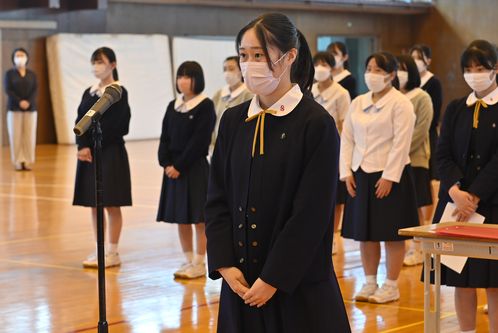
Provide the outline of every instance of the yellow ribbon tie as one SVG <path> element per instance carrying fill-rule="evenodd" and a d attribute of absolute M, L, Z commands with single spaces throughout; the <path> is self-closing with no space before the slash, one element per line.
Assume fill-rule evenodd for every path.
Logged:
<path fill-rule="evenodd" d="M 473 116 L 473 128 L 478 128 L 479 117 L 480 111 L 481 106 L 485 108 L 489 107 L 488 106 L 484 101 L 479 99 L 476 103 L 475 106 Z"/>
<path fill-rule="evenodd" d="M 277 111 L 269 109 L 265 110 L 263 110 L 260 112 L 252 116 L 248 117 L 245 121 L 247 123 L 257 118 L 257 122 L 256 124 L 253 142 L 252 153 L 252 157 L 256 156 L 255 155 L 256 146 L 258 134 L 259 131 L 260 141 L 260 155 L 264 155 L 264 128 L 265 118 L 266 114 L 270 114 L 274 115 L 278 112 Z"/>

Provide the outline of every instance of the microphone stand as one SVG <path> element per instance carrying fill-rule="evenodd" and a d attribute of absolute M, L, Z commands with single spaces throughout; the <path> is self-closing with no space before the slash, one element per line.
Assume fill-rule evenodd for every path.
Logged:
<path fill-rule="evenodd" d="M 98 286 L 99 308 L 99 312 L 98 333 L 108 333 L 108 325 L 106 317 L 105 264 L 105 253 L 104 230 L 104 218 L 103 195 L 102 166 L 101 162 L 102 154 L 102 132 L 99 120 L 93 119 L 92 122 L 92 133 L 94 141 L 94 161 L 96 200 L 97 222 L 97 251 L 98 273 Z"/>

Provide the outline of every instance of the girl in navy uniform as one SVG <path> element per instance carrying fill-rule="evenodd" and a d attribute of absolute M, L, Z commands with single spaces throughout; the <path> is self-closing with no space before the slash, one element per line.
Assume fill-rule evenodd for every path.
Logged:
<path fill-rule="evenodd" d="M 342 232 L 343 237 L 360 241 L 360 249 L 366 281 L 362 288 L 355 296 L 356 301 L 367 301 L 375 303 L 384 303 L 394 301 L 400 298 L 397 281 L 403 262 L 405 250 L 404 238 L 398 235 L 398 229 L 418 225 L 416 201 L 409 154 L 415 121 L 415 115 L 410 100 L 395 88 L 398 83 L 396 78 L 397 62 L 393 55 L 386 52 L 370 55 L 366 62 L 365 79 L 369 92 L 356 98 L 352 103 L 345 120 L 341 137 L 340 176 L 346 184 L 349 195 L 346 202 Z M 380 260 L 380 242 L 385 242 L 387 279 L 380 289 L 377 284 L 377 272 Z"/>
<path fill-rule="evenodd" d="M 348 90 L 351 99 L 356 98 L 357 94 L 357 86 L 355 78 L 349 70 L 349 57 L 347 48 L 345 44 L 341 42 L 333 42 L 327 47 L 327 51 L 333 55 L 335 59 L 335 65 L 332 71 L 333 78 L 337 82 L 347 90 Z"/>
<path fill-rule="evenodd" d="M 180 241 L 186 260 L 174 274 L 175 277 L 192 279 L 201 277 L 206 274 L 205 261 L 204 259 L 206 248 L 204 207 L 206 200 L 209 167 L 207 157 L 212 134 L 215 124 L 216 116 L 213 102 L 202 93 L 205 85 L 202 67 L 196 62 L 188 61 L 180 65 L 177 71 L 176 80 L 176 91 L 181 94 L 177 99 L 170 102 L 163 120 L 162 131 L 158 153 L 159 164 L 164 170 L 163 180 L 157 217 L 158 221 L 178 224 Z M 193 225 L 196 233 L 196 250 L 194 255 L 193 244 Z"/>
<path fill-rule="evenodd" d="M 498 61 L 495 47 L 487 41 L 477 40 L 470 44 L 461 57 L 461 66 L 465 80 L 473 91 L 470 95 L 453 101 L 448 106 L 445 113 L 436 155 L 436 160 L 441 181 L 439 200 L 433 221 L 438 223 L 448 202 L 454 202 L 457 208 L 453 215 L 459 221 L 467 221 L 470 215 L 475 212 L 485 216 L 485 223 L 498 224 L 498 87 L 496 81 L 498 69 Z M 476 288 L 485 288 L 488 299 L 490 332 L 498 332 L 498 261 L 469 258 L 460 275 L 442 265 L 441 283 L 455 287 L 455 306 L 461 332 L 475 332 L 477 303 Z"/>
<path fill-rule="evenodd" d="M 350 105 L 351 101 L 348 91 L 332 79 L 331 71 L 335 66 L 335 60 L 331 53 L 325 52 L 319 52 L 313 57 L 313 61 L 315 68 L 315 75 L 314 77 L 317 82 L 313 84 L 312 91 L 313 96 L 317 102 L 321 104 L 329 113 L 334 119 L 340 135 L 343 122 Z M 338 229 L 343 210 L 347 192 L 344 182 L 339 181 L 338 184 L 334 222 L 334 234 Z M 337 248 L 335 240 L 332 251 L 333 254 L 337 253 Z"/>
<path fill-rule="evenodd" d="M 123 136 L 128 134 L 131 115 L 128 100 L 127 90 L 123 87 L 121 99 L 110 107 L 104 114 L 100 120 L 103 137 L 102 148 L 102 159 L 103 195 L 104 207 L 108 217 L 109 242 L 105 258 L 105 267 L 117 266 L 121 264 L 118 252 L 118 244 L 123 223 L 120 206 L 132 206 L 130 171 L 128 157 Z M 87 131 L 85 134 L 76 138 L 78 149 L 78 160 L 73 204 L 92 208 L 94 231 L 96 226 L 96 206 L 93 155 L 94 142 L 91 131 Z M 116 57 L 113 50 L 105 46 L 96 50 L 91 57 L 94 75 L 99 79 L 98 83 L 85 90 L 78 111 L 77 123 L 101 96 L 108 85 L 118 82 L 118 75 L 116 67 Z M 83 262 L 83 267 L 97 267 L 96 251 Z"/>
<path fill-rule="evenodd" d="M 212 279 L 223 278 L 218 321 L 218 332 L 250 333 L 267 332 L 351 332 L 338 284 L 332 267 L 331 252 L 335 195 L 337 184 L 339 138 L 333 119 L 310 95 L 314 72 L 311 55 L 306 40 L 285 15 L 279 14 L 265 14 L 252 21 L 239 32 L 236 40 L 239 51 L 243 76 L 247 86 L 256 96 L 250 101 L 230 109 L 223 115 L 212 161 L 208 198 L 206 206 L 209 274 Z"/>
<path fill-rule="evenodd" d="M 400 90 L 405 96 L 409 98 L 413 105 L 416 119 L 410 150 L 410 157 L 413 173 L 416 192 L 416 196 L 420 226 L 433 217 L 431 216 L 424 216 L 424 212 L 422 208 L 432 205 L 432 190 L 431 179 L 429 169 L 429 161 L 431 154 L 430 148 L 429 131 L 433 115 L 433 108 L 431 98 L 429 94 L 420 88 L 420 76 L 415 61 L 408 55 L 402 55 L 398 57 L 399 66 L 398 75 Z M 404 265 L 411 266 L 421 264 L 424 258 L 419 242 L 412 241 L 404 259 Z"/>

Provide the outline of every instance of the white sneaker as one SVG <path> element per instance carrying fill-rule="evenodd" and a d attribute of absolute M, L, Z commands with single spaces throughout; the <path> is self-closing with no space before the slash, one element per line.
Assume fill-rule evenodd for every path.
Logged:
<path fill-rule="evenodd" d="M 424 255 L 422 250 L 412 249 L 410 249 L 406 254 L 404 258 L 403 264 L 406 266 L 413 266 L 421 264 L 424 262 Z"/>
<path fill-rule="evenodd" d="M 484 313 L 487 314 L 488 314 L 488 310 L 489 312 L 488 308 L 488 304 L 486 304 L 483 308 Z"/>
<path fill-rule="evenodd" d="M 377 283 L 364 283 L 360 291 L 354 297 L 356 301 L 368 301 L 369 297 L 375 293 L 378 288 L 378 287 Z"/>
<path fill-rule="evenodd" d="M 105 266 L 106 268 L 113 267 L 121 265 L 121 263 L 120 258 L 118 253 L 110 253 L 105 255 Z M 95 252 L 91 254 L 83 261 L 83 267 L 88 268 L 98 268 L 98 264 L 97 255 Z"/>
<path fill-rule="evenodd" d="M 174 272 L 174 277 L 179 278 L 183 278 L 185 274 L 185 271 L 193 264 L 190 262 L 186 262 L 182 264 L 178 270 Z"/>
<path fill-rule="evenodd" d="M 204 263 L 200 263 L 202 264 L 193 264 L 188 267 L 184 272 L 183 276 L 181 276 L 182 278 L 189 279 L 194 279 L 202 277 L 206 275 L 206 268 Z"/>
<path fill-rule="evenodd" d="M 374 303 L 381 304 L 395 301 L 399 299 L 400 297 L 399 288 L 396 286 L 391 286 L 384 284 L 383 284 L 381 288 L 377 289 L 374 294 L 369 297 L 368 300 L 369 302 Z"/>

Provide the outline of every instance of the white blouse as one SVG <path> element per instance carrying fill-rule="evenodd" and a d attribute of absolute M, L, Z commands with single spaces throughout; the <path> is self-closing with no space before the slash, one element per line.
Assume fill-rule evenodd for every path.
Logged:
<path fill-rule="evenodd" d="M 371 173 L 383 171 L 382 178 L 398 183 L 405 166 L 410 163 L 409 153 L 416 118 L 412 104 L 409 99 L 393 87 L 385 96 L 375 103 L 372 100 L 372 92 L 361 95 L 354 99 L 345 120 L 341 137 L 340 168 L 340 177 L 343 181 L 361 167 L 364 172 Z"/>
<path fill-rule="evenodd" d="M 315 100 L 324 107 L 335 120 L 336 124 L 343 121 L 349 108 L 351 101 L 348 91 L 339 84 L 334 81 L 331 86 L 324 90 L 320 92 L 318 88 L 318 83 L 313 84 L 312 91 L 313 96 Z"/>

